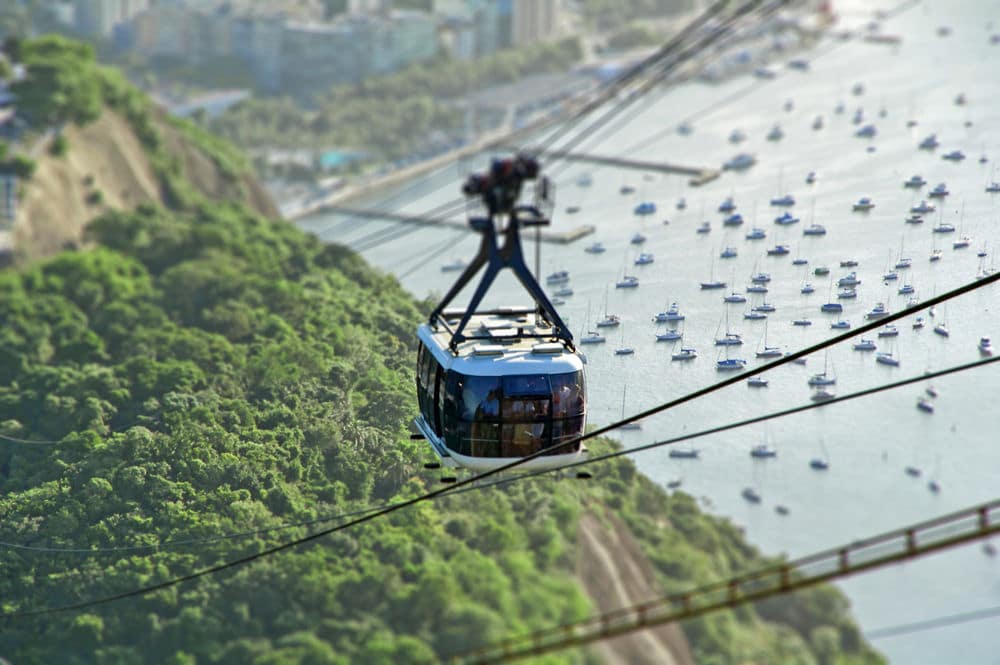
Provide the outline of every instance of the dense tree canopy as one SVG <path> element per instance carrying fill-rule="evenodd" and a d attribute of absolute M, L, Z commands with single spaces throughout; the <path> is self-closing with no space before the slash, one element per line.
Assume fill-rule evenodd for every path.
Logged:
<path fill-rule="evenodd" d="M 128 118 L 181 204 L 170 210 L 146 204 L 131 212 L 108 212 L 89 224 L 86 251 L 68 251 L 27 268 L 0 270 L 0 569 L 0 655 L 17 663 L 333 665 L 426 662 L 512 634 L 584 618 L 591 607 L 574 578 L 576 526 L 583 511 L 626 524 L 643 546 L 668 591 L 706 583 L 766 562 L 729 522 L 702 514 L 693 500 L 680 492 L 667 496 L 624 458 L 600 466 L 594 485 L 543 477 L 427 503 L 226 572 L 123 601 L 53 614 L 25 614 L 128 591 L 251 554 L 338 522 L 359 509 L 424 493 L 437 480 L 421 468 L 430 452 L 408 436 L 407 423 L 416 411 L 413 383 L 414 329 L 423 309 L 390 277 L 371 270 L 354 254 L 232 204 L 190 195 L 191 183 L 166 155 L 144 99 L 112 72 L 100 70 L 101 96 Z M 752 607 L 709 615 L 683 626 L 699 663 L 781 662 L 808 665 L 865 665 L 881 662 L 862 641 L 839 592 L 825 588 Z M 236 168 L 240 155 L 224 142 L 188 128 L 187 134 Z M 594 663 L 594 654 L 571 650 L 541 659 L 545 663 Z"/>

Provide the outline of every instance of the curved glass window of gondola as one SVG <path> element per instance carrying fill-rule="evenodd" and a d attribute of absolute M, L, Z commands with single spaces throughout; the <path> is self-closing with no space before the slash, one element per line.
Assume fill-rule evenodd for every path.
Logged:
<path fill-rule="evenodd" d="M 585 418 L 584 380 L 582 372 L 547 375 L 473 376 L 449 371 L 445 379 L 442 415 L 446 446 L 459 454 L 473 457 L 510 458 L 524 457 L 544 448 L 578 437 L 583 433 Z M 579 441 L 552 451 L 546 454 L 565 454 L 579 450 Z"/>

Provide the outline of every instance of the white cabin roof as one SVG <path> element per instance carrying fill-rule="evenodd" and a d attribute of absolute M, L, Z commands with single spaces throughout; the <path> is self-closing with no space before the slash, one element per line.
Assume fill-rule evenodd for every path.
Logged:
<path fill-rule="evenodd" d="M 466 336 L 489 336 L 485 339 L 468 340 L 459 345 L 454 354 L 449 347 L 452 335 L 442 324 L 433 329 L 426 322 L 418 327 L 418 337 L 446 370 L 451 369 L 466 375 L 490 376 L 567 373 L 583 370 L 583 362 L 576 353 L 567 349 L 564 344 L 551 338 L 525 338 L 517 335 L 544 335 L 552 333 L 552 327 L 535 325 L 535 316 L 531 308 L 499 308 L 500 314 L 477 314 L 472 317 L 464 332 Z M 449 309 L 441 315 L 453 330 L 457 327 L 463 312 Z"/>

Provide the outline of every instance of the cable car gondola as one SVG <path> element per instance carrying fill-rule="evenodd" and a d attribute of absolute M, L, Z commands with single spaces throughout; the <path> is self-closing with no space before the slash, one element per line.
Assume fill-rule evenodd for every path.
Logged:
<path fill-rule="evenodd" d="M 524 262 L 519 229 L 547 225 L 550 219 L 541 210 L 551 206 L 548 181 L 540 176 L 536 159 L 522 155 L 510 159 L 494 160 L 487 173 L 470 176 L 463 186 L 465 196 L 482 200 L 487 216 L 470 216 L 469 226 L 482 236 L 479 251 L 424 324 L 418 327 L 417 391 L 420 413 L 414 424 L 444 466 L 480 472 L 492 470 L 543 451 L 540 455 L 521 464 L 524 471 L 558 467 L 585 459 L 586 450 L 577 439 L 584 433 L 586 418 L 586 394 L 582 360 L 575 347 L 572 335 Z M 500 270 L 510 269 L 534 301 L 534 306 L 477 310 Z M 485 266 L 485 271 L 467 308 L 448 308 L 451 301 Z M 518 203 L 523 183 L 536 180 L 534 205 Z"/>

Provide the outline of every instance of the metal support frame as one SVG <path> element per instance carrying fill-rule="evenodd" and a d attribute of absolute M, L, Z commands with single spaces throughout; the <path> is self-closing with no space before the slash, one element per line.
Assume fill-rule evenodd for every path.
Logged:
<path fill-rule="evenodd" d="M 467 193 L 481 196 L 487 208 L 487 216 L 470 217 L 469 226 L 481 235 L 481 242 L 476 255 L 429 316 L 432 328 L 443 322 L 443 312 L 461 290 L 465 288 L 484 266 L 485 271 L 459 323 L 451 333 L 450 348 L 454 353 L 462 342 L 481 337 L 464 335 L 464 330 L 501 270 L 510 269 L 534 301 L 536 316 L 553 329 L 550 335 L 519 335 L 525 337 L 555 338 L 564 342 L 570 350 L 575 350 L 572 334 L 544 292 L 525 261 L 520 235 L 521 226 L 538 227 L 549 224 L 549 218 L 541 212 L 538 205 L 514 205 L 522 184 L 522 178 L 514 178 L 506 182 L 496 183 L 491 187 L 481 187 L 482 180 L 475 181 L 476 189 L 466 186 Z M 540 184 L 543 200 L 548 200 L 548 181 L 542 180 Z M 498 230 L 498 224 L 505 216 L 507 225 Z M 498 234 L 503 236 L 502 247 L 498 240 Z"/>

